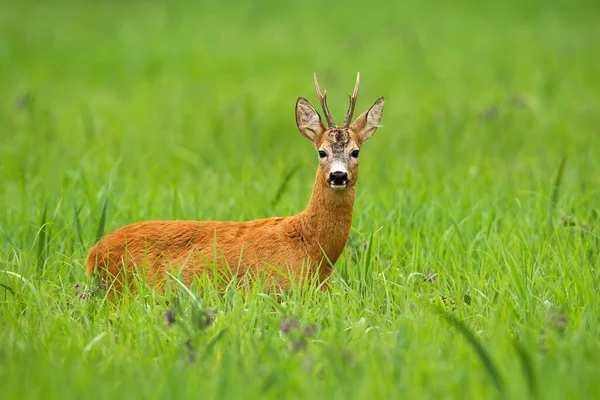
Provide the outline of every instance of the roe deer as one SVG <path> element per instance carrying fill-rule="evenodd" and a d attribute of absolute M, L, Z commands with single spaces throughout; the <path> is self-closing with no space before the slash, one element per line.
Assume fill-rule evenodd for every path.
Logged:
<path fill-rule="evenodd" d="M 296 123 L 301 133 L 313 143 L 318 153 L 317 173 L 311 197 L 305 210 L 294 216 L 270 218 L 244 222 L 190 221 L 153 221 L 133 223 L 117 230 L 102 238 L 91 250 L 87 258 L 87 274 L 92 275 L 96 269 L 111 290 L 119 291 L 139 271 L 143 272 L 147 283 L 152 287 L 162 292 L 169 272 L 179 271 L 184 284 L 189 285 L 204 273 L 213 279 L 216 273 L 225 277 L 224 284 L 233 277 L 243 281 L 247 275 L 265 275 L 265 284 L 272 289 L 287 290 L 291 284 L 289 276 L 293 275 L 299 284 L 304 277 L 311 277 L 321 285 L 332 275 L 332 268 L 344 249 L 351 227 L 358 169 L 359 151 L 364 142 L 372 136 L 378 127 L 382 116 L 384 99 L 380 96 L 372 107 L 361 115 L 351 124 L 359 86 L 359 73 L 344 122 L 340 127 L 335 124 L 327 106 L 326 91 L 321 93 L 315 73 L 314 84 L 328 127 L 322 123 L 320 115 L 305 98 L 299 97 L 296 103 Z M 133 290 L 130 282 L 127 287 Z"/>

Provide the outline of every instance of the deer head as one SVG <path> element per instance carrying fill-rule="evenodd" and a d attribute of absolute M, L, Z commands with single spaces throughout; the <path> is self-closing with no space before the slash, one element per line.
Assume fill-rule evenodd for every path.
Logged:
<path fill-rule="evenodd" d="M 351 124 L 358 92 L 360 75 L 358 73 L 353 93 L 350 96 L 350 104 L 343 125 L 337 127 L 329 111 L 326 100 L 326 91 L 321 93 L 315 72 L 314 79 L 315 88 L 327 123 L 327 128 L 323 123 L 319 114 L 307 99 L 302 97 L 298 98 L 296 105 L 296 121 L 300 132 L 314 144 L 318 153 L 320 170 L 324 181 L 333 190 L 342 191 L 355 185 L 358 175 L 358 163 L 360 149 L 364 142 L 370 138 L 379 126 L 383 111 L 384 97 L 379 97 L 374 104 Z"/>

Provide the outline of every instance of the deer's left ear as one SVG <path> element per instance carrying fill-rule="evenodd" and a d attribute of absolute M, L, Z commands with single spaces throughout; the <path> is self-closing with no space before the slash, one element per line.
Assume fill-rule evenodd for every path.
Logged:
<path fill-rule="evenodd" d="M 378 98 L 372 107 L 357 118 L 350 127 L 353 131 L 357 133 L 361 142 L 364 142 L 372 136 L 380 125 L 384 106 L 384 99 L 383 96 Z"/>

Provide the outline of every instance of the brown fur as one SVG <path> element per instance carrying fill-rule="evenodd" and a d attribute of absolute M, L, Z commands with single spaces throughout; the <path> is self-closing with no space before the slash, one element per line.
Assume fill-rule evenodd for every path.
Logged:
<path fill-rule="evenodd" d="M 294 216 L 263 219 L 245 222 L 189 221 L 159 221 L 137 222 L 118 229 L 101 239 L 91 250 L 87 258 L 87 271 L 90 276 L 97 271 L 112 290 L 119 292 L 124 284 L 131 290 L 132 278 L 138 270 L 152 288 L 162 291 L 169 272 L 179 273 L 187 286 L 204 273 L 212 277 L 216 271 L 226 285 L 234 277 L 243 282 L 247 277 L 265 275 L 265 283 L 270 289 L 285 290 L 291 286 L 290 275 L 299 283 L 306 277 L 316 277 L 318 282 L 324 283 L 332 274 L 332 267 L 343 252 L 351 228 L 356 181 L 358 174 L 358 160 L 348 155 L 360 146 L 377 128 L 383 107 L 383 98 L 379 99 L 371 109 L 363 114 L 348 128 L 324 128 L 319 115 L 305 99 L 299 98 L 296 109 L 297 122 L 301 132 L 312 141 L 317 149 L 331 152 L 331 158 L 320 160 L 311 198 L 305 210 Z M 327 179 L 334 153 L 337 160 L 345 159 L 349 178 L 347 187 L 342 190 L 332 188 Z"/>

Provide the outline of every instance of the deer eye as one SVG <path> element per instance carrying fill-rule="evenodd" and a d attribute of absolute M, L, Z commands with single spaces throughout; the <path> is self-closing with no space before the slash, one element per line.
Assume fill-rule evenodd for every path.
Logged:
<path fill-rule="evenodd" d="M 351 152 L 351 156 L 354 158 L 358 158 L 359 156 L 359 150 L 354 150 Z"/>
<path fill-rule="evenodd" d="M 323 159 L 327 157 L 327 152 L 320 150 L 322 151 L 318 151 L 319 157 L 319 158 Z"/>

